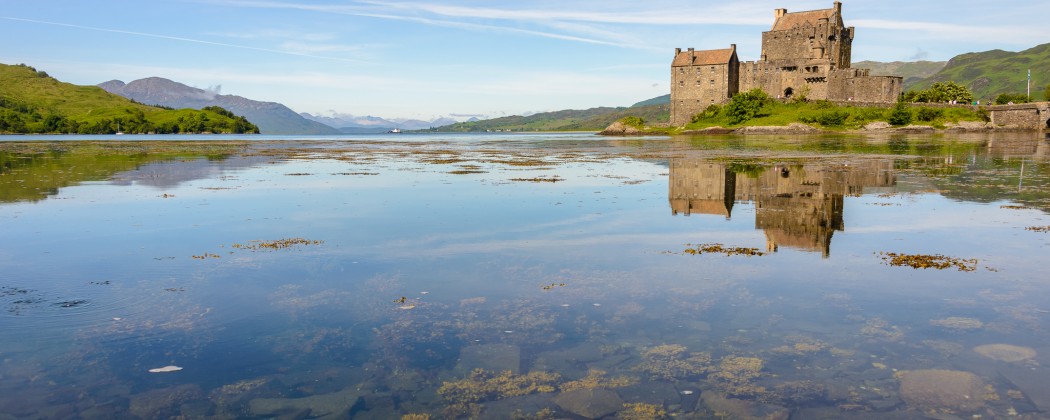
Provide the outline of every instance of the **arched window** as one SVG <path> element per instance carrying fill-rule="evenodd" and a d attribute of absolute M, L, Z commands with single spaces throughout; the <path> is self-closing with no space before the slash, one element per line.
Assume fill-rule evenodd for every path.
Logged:
<path fill-rule="evenodd" d="M 793 89 L 790 87 L 789 87 L 785 89 L 784 94 L 784 98 L 786 98 L 787 99 L 792 97 L 793 93 Z"/>

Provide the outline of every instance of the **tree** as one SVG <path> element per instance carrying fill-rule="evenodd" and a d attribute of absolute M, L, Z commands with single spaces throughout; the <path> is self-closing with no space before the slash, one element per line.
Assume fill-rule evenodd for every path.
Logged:
<path fill-rule="evenodd" d="M 959 85 L 952 81 L 934 83 L 929 89 L 918 91 L 908 91 L 904 96 L 905 102 L 940 103 L 954 101 L 959 103 L 970 104 L 973 100 L 972 94 L 966 86 Z"/>
<path fill-rule="evenodd" d="M 756 88 L 746 92 L 735 95 L 731 100 L 723 109 L 724 114 L 729 117 L 729 124 L 740 124 L 758 116 L 763 106 L 769 99 L 768 95 L 760 89 Z"/>

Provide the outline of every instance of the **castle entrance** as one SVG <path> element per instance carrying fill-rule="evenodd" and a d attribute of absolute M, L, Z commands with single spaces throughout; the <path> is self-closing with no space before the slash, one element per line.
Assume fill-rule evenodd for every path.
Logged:
<path fill-rule="evenodd" d="M 793 93 L 793 88 L 789 87 L 785 89 L 784 93 L 784 97 L 785 99 L 789 99 L 792 97 Z"/>

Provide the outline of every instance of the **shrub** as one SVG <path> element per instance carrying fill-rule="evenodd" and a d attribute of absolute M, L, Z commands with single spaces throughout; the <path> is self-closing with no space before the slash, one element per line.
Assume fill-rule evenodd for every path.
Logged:
<path fill-rule="evenodd" d="M 1049 101 L 1050 101 L 1050 84 L 1048 84 L 1045 89 L 1044 94 L 1044 100 Z"/>
<path fill-rule="evenodd" d="M 817 118 L 817 122 L 823 126 L 829 127 L 832 126 L 842 126 L 850 115 L 847 111 L 837 110 L 830 110 L 828 111 L 821 112 Z"/>
<path fill-rule="evenodd" d="M 898 103 L 891 111 L 889 115 L 888 121 L 891 125 L 898 126 L 908 125 L 912 119 L 912 114 L 910 109 L 903 103 Z"/>
<path fill-rule="evenodd" d="M 1003 105 L 1011 102 L 1016 103 L 1025 103 L 1029 102 L 1027 95 L 1023 94 L 1018 94 L 1004 93 L 997 96 L 995 100 L 995 104 Z"/>
<path fill-rule="evenodd" d="M 723 109 L 724 113 L 729 119 L 729 124 L 740 124 L 758 116 L 763 106 L 769 99 L 768 95 L 760 89 L 756 88 L 744 93 L 737 94 L 732 99 Z"/>
<path fill-rule="evenodd" d="M 943 110 L 934 108 L 922 107 L 917 110 L 916 114 L 916 118 L 920 121 L 929 122 L 934 120 L 943 115 Z"/>

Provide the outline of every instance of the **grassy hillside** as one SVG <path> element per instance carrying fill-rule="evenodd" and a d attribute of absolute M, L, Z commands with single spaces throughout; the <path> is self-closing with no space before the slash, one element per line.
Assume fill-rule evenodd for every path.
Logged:
<path fill-rule="evenodd" d="M 649 124 L 666 125 L 669 120 L 669 104 L 637 107 L 603 107 L 584 110 L 566 110 L 534 114 L 529 116 L 510 116 L 493 119 L 459 123 L 430 129 L 425 131 L 444 132 L 524 131 L 600 131 L 612 123 L 626 116 L 634 116 L 642 118 Z"/>
<path fill-rule="evenodd" d="M 220 108 L 212 108 L 204 110 L 173 110 L 143 105 L 109 93 L 96 86 L 79 86 L 61 82 L 49 76 L 44 72 L 25 65 L 0 65 L 0 133 L 51 133 L 112 134 L 119 130 L 128 133 L 200 133 L 204 132 L 225 133 L 257 133 L 259 129 L 255 125 Z"/>
<path fill-rule="evenodd" d="M 962 54 L 951 59 L 944 69 L 909 88 L 916 89 L 924 89 L 936 82 L 953 81 L 970 89 L 975 98 L 987 102 L 1004 93 L 1024 94 L 1026 89 L 1027 70 L 1032 69 L 1032 95 L 1035 100 L 1041 99 L 1042 93 L 1050 80 L 1050 44 L 1045 44 L 1020 52 L 1011 52 L 999 50 Z"/>

